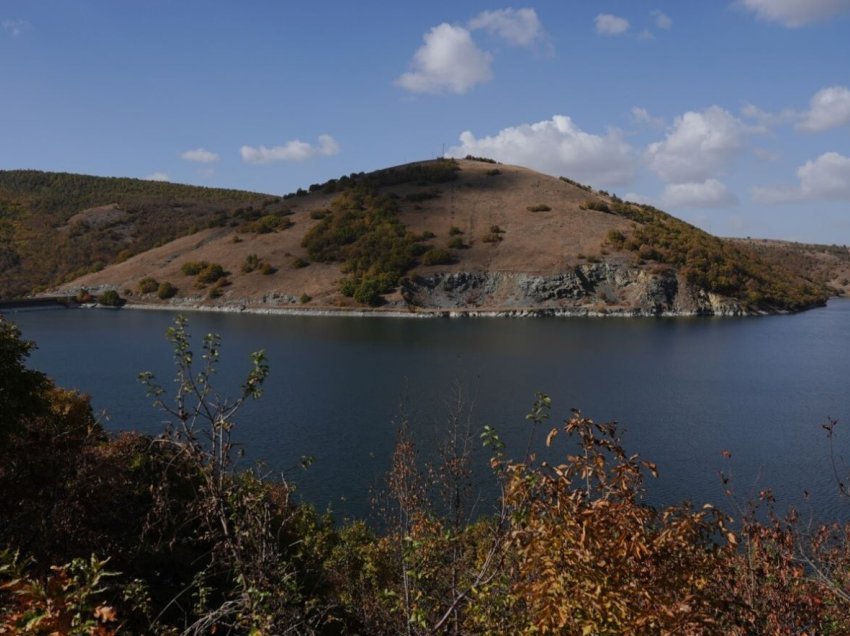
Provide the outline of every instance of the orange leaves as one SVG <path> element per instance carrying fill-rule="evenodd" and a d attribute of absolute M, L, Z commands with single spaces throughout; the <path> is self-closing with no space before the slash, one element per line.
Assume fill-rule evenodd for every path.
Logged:
<path fill-rule="evenodd" d="M 116 622 L 117 620 L 117 612 L 113 607 L 106 605 L 101 605 L 94 609 L 94 615 L 97 620 L 105 623 Z"/>
<path fill-rule="evenodd" d="M 695 512 L 683 507 L 659 512 L 641 504 L 643 470 L 657 475 L 657 465 L 625 453 L 614 424 L 598 424 L 575 411 L 562 430 L 579 442 L 579 452 L 567 455 L 563 464 L 553 467 L 544 463 L 512 464 L 505 490 L 508 505 L 514 508 L 522 524 L 511 529 L 509 551 L 513 556 L 511 595 L 526 609 L 530 629 L 540 633 L 596 634 L 601 633 L 701 633 L 714 619 L 706 583 L 712 579 L 718 552 L 710 538 L 715 533 L 712 509 Z M 545 440 L 550 447 L 560 431 L 553 428 Z"/>
<path fill-rule="evenodd" d="M 111 606 L 103 604 L 93 605 L 94 598 L 106 590 L 100 584 L 101 578 L 111 575 L 102 569 L 105 562 L 93 558 L 89 561 L 78 559 L 62 566 L 54 566 L 50 568 L 51 573 L 44 580 L 30 576 L 26 571 L 26 564 L 18 563 L 17 556 L 6 552 L 0 552 L 0 577 L 12 577 L 0 584 L 0 591 L 8 592 L 10 596 L 0 601 L 0 635 L 10 634 L 88 634 L 94 636 L 114 636 L 118 627 L 110 625 L 118 622 L 118 612 Z"/>

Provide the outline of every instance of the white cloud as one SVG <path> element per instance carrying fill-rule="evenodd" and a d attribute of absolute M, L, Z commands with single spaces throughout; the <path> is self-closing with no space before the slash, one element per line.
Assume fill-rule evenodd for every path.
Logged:
<path fill-rule="evenodd" d="M 610 14 L 598 14 L 595 19 L 595 28 L 598 33 L 611 36 L 623 34 L 629 29 L 630 25 L 626 19 Z"/>
<path fill-rule="evenodd" d="M 737 202 L 737 197 L 728 190 L 725 185 L 716 179 L 712 178 L 699 182 L 692 182 L 667 185 L 662 193 L 661 200 L 663 206 L 675 208 L 689 207 L 708 208 L 727 207 L 733 205 Z"/>
<path fill-rule="evenodd" d="M 220 158 L 218 154 L 199 147 L 198 149 L 190 150 L 181 153 L 180 157 L 185 160 L 201 163 L 210 163 L 218 161 Z"/>
<path fill-rule="evenodd" d="M 673 22 L 671 18 L 659 10 L 654 10 L 650 12 L 654 19 L 656 27 L 665 30 L 671 30 Z"/>
<path fill-rule="evenodd" d="M 450 148 L 447 155 L 461 157 L 468 154 L 491 157 L 502 162 L 522 165 L 553 175 L 562 175 L 596 185 L 618 185 L 629 181 L 633 176 L 636 162 L 633 150 L 623 139 L 619 131 L 611 129 L 603 136 L 590 134 L 579 129 L 568 116 L 556 115 L 549 120 L 506 128 L 495 135 L 478 139 L 469 130 L 460 135 L 460 145 Z"/>
<path fill-rule="evenodd" d="M 424 37 L 424 44 L 416 52 L 410 66 L 411 70 L 403 74 L 396 80 L 396 84 L 412 92 L 429 93 L 437 93 L 448 91 L 460 94 L 464 93 L 477 84 L 489 81 L 492 77 L 490 66 L 493 56 L 478 48 L 465 28 L 444 23 L 431 29 Z"/>
<path fill-rule="evenodd" d="M 815 200 L 850 200 L 850 158 L 835 152 L 828 152 L 821 155 L 816 159 L 808 161 L 797 169 L 797 175 L 800 183 L 794 187 L 767 188 L 761 187 L 754 188 L 752 192 L 754 200 L 764 203 L 786 203 Z"/>
<path fill-rule="evenodd" d="M 800 118 L 800 114 L 791 109 L 785 109 L 779 112 L 774 113 L 763 110 L 752 104 L 748 103 L 742 107 L 741 112 L 744 117 L 754 120 L 760 127 L 765 129 L 790 122 Z"/>
<path fill-rule="evenodd" d="M 163 172 L 155 172 L 149 175 L 148 175 L 143 178 L 144 180 L 165 182 L 170 181 L 169 175 Z"/>
<path fill-rule="evenodd" d="M 484 11 L 470 21 L 469 30 L 483 29 L 506 40 L 510 43 L 517 46 L 529 46 L 542 39 L 544 35 L 543 29 L 535 10 L 531 8 L 525 8 L 517 10 L 510 8 L 493 11 Z"/>
<path fill-rule="evenodd" d="M 7 19 L 0 22 L 4 30 L 14 37 L 17 37 L 27 31 L 31 28 L 31 24 L 25 20 L 19 19 Z"/>
<path fill-rule="evenodd" d="M 796 128 L 809 132 L 818 132 L 845 125 L 850 123 L 850 90 L 843 86 L 832 86 L 819 91 L 810 99 L 810 109 L 803 116 Z"/>
<path fill-rule="evenodd" d="M 277 161 L 302 161 L 319 156 L 328 156 L 337 154 L 340 149 L 336 141 L 329 135 L 324 134 L 319 136 L 317 146 L 298 140 L 290 141 L 283 145 L 269 148 L 264 146 L 254 147 L 245 145 L 241 147 L 240 152 L 243 161 L 247 163 L 262 164 Z"/>
<path fill-rule="evenodd" d="M 739 5 L 755 14 L 758 19 L 771 22 L 777 22 L 789 28 L 797 28 L 813 22 L 826 19 L 850 10 L 850 0 L 739 0 Z"/>
<path fill-rule="evenodd" d="M 664 126 L 664 122 L 663 118 L 652 116 L 645 108 L 639 107 L 633 107 L 631 110 L 632 117 L 638 124 L 645 125 L 655 128 L 660 128 Z"/>
<path fill-rule="evenodd" d="M 649 167 L 665 181 L 675 183 L 699 182 L 721 171 L 744 149 L 744 141 L 755 129 L 747 126 L 724 109 L 713 106 L 701 112 L 687 112 L 677 118 L 663 141 L 653 143 L 648 146 L 646 156 Z"/>

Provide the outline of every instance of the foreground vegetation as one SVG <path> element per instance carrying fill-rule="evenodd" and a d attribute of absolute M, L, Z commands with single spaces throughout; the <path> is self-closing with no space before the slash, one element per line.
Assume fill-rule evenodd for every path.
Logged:
<path fill-rule="evenodd" d="M 0 634 L 437 634 L 847 634 L 850 627 L 850 526 L 831 525 L 804 532 L 793 513 L 782 519 L 770 512 L 770 492 L 736 523 L 712 506 L 654 509 L 643 504 L 643 479 L 656 471 L 653 464 L 625 451 L 615 425 L 596 423 L 574 411 L 560 424 L 549 423 L 551 400 L 539 394 L 527 419 L 532 432 L 545 433 L 545 446 L 562 449 L 564 460 L 554 465 L 538 460 L 533 449 L 515 461 L 491 428 L 480 433 L 502 494 L 491 512 L 475 518 L 469 460 L 474 436 L 460 403 L 448 420 L 439 461 L 429 467 L 418 464 L 415 442 L 401 425 L 383 496 L 376 506 L 383 522 L 374 527 L 358 520 L 339 526 L 293 499 L 291 485 L 234 466 L 230 436 L 240 404 L 259 397 L 268 369 L 263 353 L 255 353 L 240 395 L 230 400 L 217 395 L 211 384 L 220 349 L 216 336 L 206 336 L 200 357 L 192 353 L 184 320 L 168 332 L 175 354 L 177 393 L 172 399 L 149 373 L 140 376 L 157 406 L 167 413 L 171 422 L 157 438 L 130 433 L 108 436 L 93 417 L 88 398 L 60 388 L 24 364 L 31 347 L 9 322 L 0 324 Z"/>

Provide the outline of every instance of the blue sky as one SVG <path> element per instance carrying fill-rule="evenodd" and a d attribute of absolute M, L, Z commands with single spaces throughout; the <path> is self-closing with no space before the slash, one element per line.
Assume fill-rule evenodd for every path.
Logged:
<path fill-rule="evenodd" d="M 354 171 L 369 170 L 447 153 L 484 155 L 582 181 L 630 199 L 649 202 L 717 234 L 850 244 L 850 0 L 628 0 L 558 1 L 517 4 L 470 2 L 232 2 L 202 0 L 4 0 L 0 9 L 0 169 L 29 168 L 144 178 L 281 193 Z"/>

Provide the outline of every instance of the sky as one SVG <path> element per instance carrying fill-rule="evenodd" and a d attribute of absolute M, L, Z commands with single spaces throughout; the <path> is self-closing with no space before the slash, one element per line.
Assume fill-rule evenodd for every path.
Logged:
<path fill-rule="evenodd" d="M 850 245 L 850 0 L 557 0 L 518 4 L 430 0 L 426 2 L 236 0 L 1 0 L 0 13 L 0 170 L 21 168 L 152 179 L 280 194 L 346 174 L 441 156 L 484 156 L 580 181 L 633 201 L 650 203 L 715 234 Z"/>

